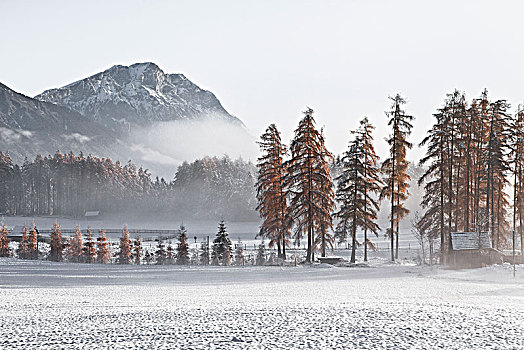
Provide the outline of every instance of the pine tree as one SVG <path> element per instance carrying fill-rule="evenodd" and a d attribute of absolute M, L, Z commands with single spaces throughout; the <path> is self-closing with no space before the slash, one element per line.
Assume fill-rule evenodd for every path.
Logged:
<path fill-rule="evenodd" d="M 142 250 L 142 245 L 140 236 L 137 236 L 134 242 L 133 247 L 133 252 L 132 256 L 134 260 L 136 265 L 140 265 L 141 264 Z"/>
<path fill-rule="evenodd" d="M 281 140 L 280 133 L 277 129 L 275 124 L 271 124 L 266 130 L 258 143 L 263 154 L 258 160 L 257 166 L 258 170 L 257 183 L 256 182 L 258 204 L 257 209 L 263 219 L 263 222 L 257 237 L 264 237 L 269 239 L 269 247 L 272 248 L 276 244 L 279 258 L 286 259 L 286 248 L 289 243 L 289 237 L 290 233 L 289 228 L 285 223 L 287 208 L 287 194 L 284 179 L 287 170 L 283 159 L 287 153 L 286 147 Z"/>
<path fill-rule="evenodd" d="M 381 181 L 377 164 L 378 159 L 372 143 L 373 139 L 371 133 L 373 128 L 366 118 L 360 122 L 360 128 L 353 132 L 354 140 L 350 142 L 349 147 L 340 161 L 343 166 L 343 171 L 337 178 L 337 198 L 340 204 L 339 211 L 334 215 L 340 219 L 336 229 L 336 237 L 341 241 L 345 241 L 349 230 L 352 241 L 351 263 L 356 261 L 355 253 L 358 243 L 356 239 L 357 228 L 363 229 L 365 234 L 364 241 L 364 247 L 365 251 L 364 260 L 367 261 L 367 249 L 368 241 L 367 234 L 368 230 L 378 236 L 379 227 L 376 222 L 379 203 L 374 197 L 380 190 Z"/>
<path fill-rule="evenodd" d="M 63 260 L 63 254 L 64 246 L 62 238 L 60 224 L 59 226 L 58 221 L 56 221 L 52 228 L 49 260 L 59 262 Z"/>
<path fill-rule="evenodd" d="M 146 264 L 150 265 L 152 261 L 153 263 L 154 257 L 155 256 L 148 251 L 150 250 L 146 250 L 146 251 L 144 255 L 144 259 Z"/>
<path fill-rule="evenodd" d="M 111 253 L 109 243 L 105 235 L 105 231 L 103 230 L 99 230 L 99 237 L 97 237 L 97 248 L 96 259 L 97 263 L 106 264 L 110 262 L 111 257 Z"/>
<path fill-rule="evenodd" d="M 300 122 L 298 127 L 295 131 L 295 136 L 291 144 L 291 159 L 286 163 L 287 173 L 285 183 L 290 195 L 290 201 L 288 209 L 289 226 L 293 221 L 295 225 L 295 241 L 299 243 L 304 234 L 307 236 L 307 262 L 312 262 L 316 241 L 315 230 L 320 236 L 322 255 L 325 255 L 325 247 L 332 243 L 332 236 L 327 232 L 332 226 L 331 215 L 335 207 L 333 186 L 329 166 L 332 156 L 325 147 L 323 135 L 315 127 L 315 121 L 313 117 L 313 110 L 309 108 L 304 112 L 305 116 Z"/>
<path fill-rule="evenodd" d="M 206 266 L 210 264 L 209 244 L 208 241 L 205 241 L 201 243 L 201 251 L 199 259 L 200 265 Z"/>
<path fill-rule="evenodd" d="M 185 265 L 189 264 L 189 246 L 187 242 L 187 231 L 184 225 L 181 225 L 179 230 L 177 251 L 176 262 L 179 265 Z"/>
<path fill-rule="evenodd" d="M 27 230 L 27 228 L 24 224 L 22 235 L 17 251 L 18 257 L 21 259 L 28 259 L 29 257 L 29 253 L 28 242 L 29 238 Z"/>
<path fill-rule="evenodd" d="M 3 216 L 0 225 L 0 257 L 7 257 L 11 256 L 11 254 L 9 246 L 10 239 L 8 237 L 8 232 Z"/>
<path fill-rule="evenodd" d="M 95 262 L 96 258 L 96 251 L 94 238 L 91 229 L 88 227 L 86 236 L 85 237 L 83 252 L 83 261 L 90 264 Z"/>
<path fill-rule="evenodd" d="M 75 231 L 73 237 L 69 239 L 68 244 L 66 248 L 66 256 L 68 260 L 72 262 L 77 262 L 77 263 L 82 261 L 83 251 L 83 243 L 82 234 L 78 225 L 75 227 Z"/>
<path fill-rule="evenodd" d="M 176 260 L 176 254 L 171 244 L 171 242 L 169 242 L 166 251 L 166 264 L 171 265 L 175 264 Z"/>
<path fill-rule="evenodd" d="M 163 244 L 161 239 L 159 238 L 158 240 L 157 249 L 155 252 L 155 256 L 156 264 L 158 265 L 162 265 L 166 264 L 167 257 L 167 253 L 165 249 L 165 245 Z"/>
<path fill-rule="evenodd" d="M 219 224 L 218 231 L 216 237 L 213 242 L 212 259 L 214 265 L 227 265 L 228 261 L 230 264 L 231 244 L 225 224 L 223 220 Z"/>
<path fill-rule="evenodd" d="M 235 261 L 236 265 L 243 266 L 244 266 L 245 262 L 244 251 L 244 247 L 242 242 L 239 237 L 237 244 L 235 246 Z"/>
<path fill-rule="evenodd" d="M 382 189 L 379 199 L 389 198 L 391 203 L 390 222 L 390 227 L 387 232 L 390 238 L 391 260 L 394 261 L 398 256 L 398 234 L 399 224 L 403 217 L 409 214 L 409 210 L 404 206 L 404 201 L 408 198 L 409 194 L 408 190 L 410 177 L 407 173 L 409 163 L 406 159 L 406 150 L 411 148 L 412 144 L 407 141 L 407 137 L 411 132 L 413 116 L 407 115 L 402 107 L 407 101 L 398 94 L 394 97 L 389 97 L 392 102 L 391 110 L 385 113 L 389 117 L 388 125 L 392 127 L 392 133 L 387 140 L 390 147 L 390 156 L 382 164 L 381 169 L 385 176 L 385 185 Z M 396 251 L 395 248 L 395 240 L 396 242 Z"/>
<path fill-rule="evenodd" d="M 258 247 L 256 259 L 256 265 L 257 265 L 261 266 L 265 264 L 266 261 L 265 244 L 263 240 L 259 245 Z"/>
<path fill-rule="evenodd" d="M 131 242 L 127 225 L 125 225 L 123 230 L 122 232 L 122 236 L 120 239 L 120 243 L 118 255 L 118 264 L 131 264 L 132 261 L 131 258 L 132 253 L 131 248 Z"/>

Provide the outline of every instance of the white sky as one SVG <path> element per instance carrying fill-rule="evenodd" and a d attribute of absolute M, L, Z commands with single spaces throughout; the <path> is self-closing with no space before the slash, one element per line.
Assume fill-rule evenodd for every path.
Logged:
<path fill-rule="evenodd" d="M 306 105 L 315 109 L 319 126 L 324 125 L 330 151 L 340 154 L 345 148 L 349 137 L 348 130 L 358 125 L 358 121 L 366 114 L 377 127 L 377 145 L 382 154 L 385 149 L 383 138 L 387 133 L 384 111 L 388 106 L 387 96 L 400 91 L 408 100 L 407 110 L 417 118 L 412 141 L 418 143 L 432 122 L 431 115 L 442 102 L 446 93 L 456 88 L 466 91 L 468 100 L 478 96 L 485 87 L 493 98 L 506 98 L 515 106 L 524 100 L 524 40 L 523 1 L 267 1 L 16 1 L 0 0 L 0 81 L 19 92 L 33 96 L 47 89 L 64 85 L 119 64 L 154 61 L 166 72 L 184 74 L 198 85 L 215 93 L 227 110 L 244 121 L 253 134 L 260 134 L 270 122 L 275 122 L 283 132 L 284 139 L 289 140 Z M 420 152 L 412 152 L 411 158 L 418 158 Z"/>

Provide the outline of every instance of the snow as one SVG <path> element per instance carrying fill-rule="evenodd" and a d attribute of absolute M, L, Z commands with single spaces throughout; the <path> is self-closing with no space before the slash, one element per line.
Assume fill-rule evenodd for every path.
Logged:
<path fill-rule="evenodd" d="M 0 348 L 21 349 L 131 348 L 186 349 L 255 349 L 326 348 L 375 349 L 380 348 L 413 349 L 445 348 L 450 349 L 512 349 L 524 347 L 524 314 L 522 310 L 524 299 L 524 267 L 518 267 L 516 279 L 512 277 L 511 266 L 507 265 L 471 270 L 453 271 L 435 267 L 422 267 L 409 263 L 390 264 L 376 258 L 368 267 L 342 267 L 320 268 L 310 266 L 292 267 L 201 267 L 93 265 L 19 261 L 12 259 L 0 259 Z"/>

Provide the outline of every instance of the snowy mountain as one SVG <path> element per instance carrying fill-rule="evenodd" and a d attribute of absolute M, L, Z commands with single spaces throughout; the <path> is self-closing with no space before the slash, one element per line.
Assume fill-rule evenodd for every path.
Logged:
<path fill-rule="evenodd" d="M 76 152 L 82 151 L 102 154 L 108 150 L 103 147 L 113 142 L 112 134 L 99 124 L 70 109 L 37 100 L 16 92 L 0 83 L 0 150 L 4 151 L 9 150 L 11 156 L 15 161 L 22 162 L 25 157 L 33 158 L 37 154 L 46 154 L 53 153 L 58 149 L 66 151 L 72 150 Z"/>
<path fill-rule="evenodd" d="M 239 126 L 244 126 L 241 121 L 227 112 L 213 93 L 201 89 L 181 74 L 165 74 L 156 64 L 148 62 L 134 64 L 130 66 L 116 65 L 103 72 L 94 75 L 61 88 L 47 90 L 34 98 L 69 108 L 95 121 L 116 132 L 127 132 L 135 126 L 149 126 L 153 123 L 180 120 L 215 120 L 224 121 Z"/>

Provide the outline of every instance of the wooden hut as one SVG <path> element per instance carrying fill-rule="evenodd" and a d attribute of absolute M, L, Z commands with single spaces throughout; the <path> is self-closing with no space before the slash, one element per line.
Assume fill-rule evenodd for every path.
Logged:
<path fill-rule="evenodd" d="M 457 268 L 476 268 L 489 265 L 503 263 L 503 254 L 492 247 L 489 232 L 452 232 L 451 237 L 451 246 L 452 250 L 450 256 L 450 266 Z"/>

